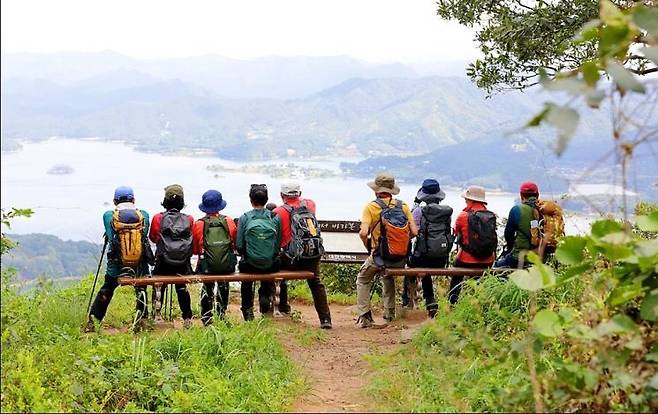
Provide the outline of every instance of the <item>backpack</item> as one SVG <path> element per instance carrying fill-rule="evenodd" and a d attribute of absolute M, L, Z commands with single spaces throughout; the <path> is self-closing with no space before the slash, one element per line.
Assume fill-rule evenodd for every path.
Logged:
<path fill-rule="evenodd" d="M 188 215 L 182 213 L 175 209 L 171 209 L 163 213 L 160 224 L 160 237 L 157 246 L 157 251 L 158 257 L 162 259 L 164 263 L 175 266 L 187 264 L 192 254 L 192 229 Z"/>
<path fill-rule="evenodd" d="M 237 260 L 232 248 L 230 234 L 226 218 L 222 216 L 216 217 L 204 217 L 202 220 L 204 224 L 203 236 L 204 234 L 203 243 L 204 249 L 202 265 L 202 269 L 203 273 L 218 274 L 234 273 Z"/>
<path fill-rule="evenodd" d="M 413 256 L 416 257 L 423 257 L 431 259 L 439 259 L 448 257 L 453 245 L 454 240 L 451 230 L 451 217 L 453 210 L 451 207 L 433 203 L 425 205 L 421 208 L 422 216 L 421 227 L 417 236 Z"/>
<path fill-rule="evenodd" d="M 537 248 L 545 254 L 554 253 L 560 237 L 564 236 L 564 219 L 561 207 L 555 201 L 542 201 L 538 200 L 535 204 L 533 211 L 533 217 L 538 221 L 539 225 L 536 230 L 531 227 L 531 245 Z"/>
<path fill-rule="evenodd" d="M 121 266 L 135 268 L 139 265 L 144 251 L 144 239 L 143 234 L 145 225 L 142 213 L 136 209 L 115 209 L 112 218 L 111 226 L 114 231 L 114 238 L 113 243 L 119 253 L 119 258 Z"/>
<path fill-rule="evenodd" d="M 378 222 L 381 230 L 376 255 L 380 257 L 386 262 L 398 262 L 407 258 L 410 242 L 409 225 L 409 221 L 402 207 L 403 205 L 401 200 L 396 200 L 395 205 L 391 207 L 381 199 L 374 200 L 381 208 L 380 218 Z"/>
<path fill-rule="evenodd" d="M 316 259 L 321 257 L 324 253 L 323 241 L 320 232 L 320 228 L 313 212 L 308 208 L 305 200 L 302 200 L 299 207 L 295 208 L 284 203 L 283 208 L 289 212 L 290 220 L 291 240 L 284 249 L 285 255 L 293 261 L 301 260 Z"/>
<path fill-rule="evenodd" d="M 249 215 L 249 220 L 245 229 L 245 259 L 246 263 L 258 269 L 265 270 L 271 268 L 274 264 L 278 252 L 277 237 L 278 226 L 270 211 L 266 211 L 265 215 Z"/>
<path fill-rule="evenodd" d="M 480 210 L 478 211 L 472 211 L 468 212 L 468 244 L 461 244 L 462 249 L 478 259 L 486 259 L 490 257 L 496 252 L 498 239 L 496 231 L 496 215 L 492 212 L 488 210 Z"/>

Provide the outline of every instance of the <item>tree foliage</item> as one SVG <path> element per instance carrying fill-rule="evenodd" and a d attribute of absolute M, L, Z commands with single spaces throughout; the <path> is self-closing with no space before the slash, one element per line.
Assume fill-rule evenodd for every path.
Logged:
<path fill-rule="evenodd" d="M 655 9 L 649 8 L 656 5 L 654 0 L 640 2 L 619 0 L 614 1 L 611 8 L 624 10 L 641 5 L 645 6 L 635 20 L 635 24 L 643 29 L 639 34 L 620 27 L 609 30 L 601 37 L 591 36 L 578 43 L 572 41 L 583 27 L 596 26 L 600 11 L 599 0 L 561 0 L 557 1 L 531 0 L 438 0 L 438 14 L 445 19 L 455 20 L 462 24 L 477 29 L 475 38 L 484 57 L 470 64 L 467 71 L 470 78 L 480 87 L 490 92 L 505 89 L 521 89 L 539 83 L 541 71 L 545 70 L 549 78 L 561 72 L 576 70 L 585 62 L 595 59 L 602 50 L 606 51 L 609 45 L 616 45 L 623 37 L 633 43 L 643 43 L 646 33 L 655 29 Z M 656 68 L 650 64 L 648 56 L 629 52 L 629 49 L 618 49 L 614 56 L 637 75 L 655 72 Z"/>

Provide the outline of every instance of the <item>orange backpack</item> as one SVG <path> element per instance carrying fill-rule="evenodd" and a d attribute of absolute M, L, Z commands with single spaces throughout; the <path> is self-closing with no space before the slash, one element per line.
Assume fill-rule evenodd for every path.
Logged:
<path fill-rule="evenodd" d="M 532 246 L 536 247 L 540 255 L 554 253 L 557 247 L 559 240 L 564 234 L 564 221 L 563 212 L 560 206 L 555 201 L 545 201 L 537 200 L 533 214 L 534 218 L 539 221 L 538 231 L 531 231 L 531 242 Z"/>
<path fill-rule="evenodd" d="M 407 258 L 410 239 L 409 221 L 402 207 L 402 201 L 396 200 L 395 206 L 390 206 L 380 199 L 374 201 L 382 208 L 379 221 L 381 224 L 381 229 L 378 247 L 375 253 L 387 262 L 398 262 Z"/>

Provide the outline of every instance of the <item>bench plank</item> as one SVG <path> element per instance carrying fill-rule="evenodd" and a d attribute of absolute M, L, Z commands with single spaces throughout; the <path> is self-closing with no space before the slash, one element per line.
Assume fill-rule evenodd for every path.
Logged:
<path fill-rule="evenodd" d="M 158 284 L 185 284 L 215 282 L 231 282 L 254 281 L 272 281 L 289 280 L 310 279 L 314 277 L 313 272 L 303 271 L 282 271 L 274 273 L 259 274 L 247 273 L 236 273 L 225 275 L 172 275 L 168 276 L 154 275 L 150 277 L 135 278 L 127 277 L 118 277 L 119 285 L 144 286 Z"/>

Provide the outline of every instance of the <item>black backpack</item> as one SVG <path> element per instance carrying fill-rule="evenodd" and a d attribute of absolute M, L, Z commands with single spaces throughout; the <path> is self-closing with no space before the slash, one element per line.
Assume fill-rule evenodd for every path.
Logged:
<path fill-rule="evenodd" d="M 192 225 L 191 227 L 189 216 L 175 209 L 171 209 L 163 214 L 160 224 L 160 237 L 157 246 L 157 257 L 167 264 L 176 266 L 187 264 L 192 254 Z"/>
<path fill-rule="evenodd" d="M 307 207 L 305 200 L 302 200 L 298 209 L 284 203 L 283 207 L 289 212 L 290 220 L 291 240 L 284 249 L 285 255 L 293 261 L 301 260 L 316 259 L 321 257 L 324 253 L 323 242 L 320 233 L 320 229 L 316 217 Z"/>
<path fill-rule="evenodd" d="M 413 257 L 422 257 L 432 259 L 439 259 L 448 257 L 453 246 L 454 240 L 451 230 L 451 217 L 453 210 L 451 207 L 434 203 L 425 205 L 421 208 L 422 216 L 421 227 L 416 239 Z"/>
<path fill-rule="evenodd" d="M 477 259 L 485 259 L 490 257 L 496 252 L 498 240 L 496 229 L 496 215 L 492 212 L 488 210 L 482 210 L 478 211 L 472 211 L 468 213 L 468 245 L 461 244 L 462 249 L 469 253 Z"/>

